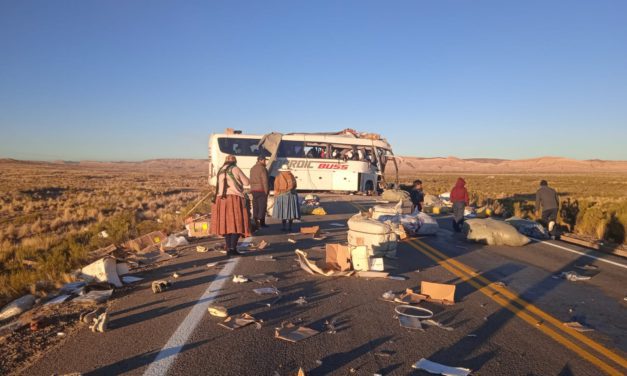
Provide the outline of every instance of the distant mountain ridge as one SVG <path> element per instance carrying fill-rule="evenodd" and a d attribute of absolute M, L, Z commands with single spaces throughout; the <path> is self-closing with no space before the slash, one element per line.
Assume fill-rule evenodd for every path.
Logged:
<path fill-rule="evenodd" d="M 559 157 L 543 157 L 528 159 L 513 160 L 493 158 L 474 158 L 462 159 L 455 157 L 404 157 L 398 156 L 397 161 L 400 173 L 419 172 L 444 173 L 479 173 L 496 174 L 519 173 L 627 173 L 627 161 L 589 160 L 581 160 Z M 72 168 L 90 167 L 100 169 L 120 168 L 124 169 L 157 170 L 177 169 L 182 171 L 198 173 L 206 173 L 208 168 L 208 161 L 204 159 L 153 159 L 141 161 L 116 161 L 112 162 L 94 161 L 53 161 L 49 162 L 27 161 L 6 158 L 0 160 L 0 165 L 16 164 L 33 166 L 40 165 L 57 166 L 62 165 Z"/>

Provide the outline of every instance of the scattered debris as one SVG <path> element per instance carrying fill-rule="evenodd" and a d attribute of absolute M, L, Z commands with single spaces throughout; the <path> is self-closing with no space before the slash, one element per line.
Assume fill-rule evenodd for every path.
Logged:
<path fill-rule="evenodd" d="M 109 237 L 109 235 L 107 231 L 104 230 L 98 233 L 98 237 L 101 238 L 105 239 Z"/>
<path fill-rule="evenodd" d="M 297 241 L 296 240 L 292 238 L 288 238 L 287 241 L 290 243 L 295 244 Z"/>
<path fill-rule="evenodd" d="M 269 243 L 264 240 L 261 240 L 257 246 L 257 248 L 258 250 L 262 250 L 269 246 Z"/>
<path fill-rule="evenodd" d="M 85 285 L 86 287 L 86 282 L 82 281 L 76 281 L 78 282 L 73 282 L 67 283 L 62 286 L 60 290 L 61 293 L 78 293 Z"/>
<path fill-rule="evenodd" d="M 86 324 L 90 324 L 93 323 L 94 319 L 97 319 L 100 315 L 106 311 L 106 307 L 99 307 L 94 310 L 86 312 L 81 313 L 79 317 L 79 321 Z"/>
<path fill-rule="evenodd" d="M 210 236 L 210 222 L 204 218 L 207 216 L 202 216 L 197 218 L 187 218 L 185 222 L 187 222 L 185 226 L 188 232 L 188 237 L 193 238 L 200 238 Z"/>
<path fill-rule="evenodd" d="M 178 272 L 174 272 L 172 276 L 174 279 L 175 277 L 175 279 L 180 277 L 181 276 Z"/>
<path fill-rule="evenodd" d="M 297 260 L 301 268 L 310 274 L 319 274 L 327 276 L 330 276 L 334 274 L 334 270 L 324 271 L 320 268 L 314 263 L 307 259 L 307 253 L 306 253 L 298 249 L 295 252 L 297 256 Z"/>
<path fill-rule="evenodd" d="M 403 276 L 399 275 L 388 275 L 387 278 L 388 279 L 402 281 L 408 280 L 408 277 Z"/>
<path fill-rule="evenodd" d="M 108 318 L 108 314 L 105 310 L 105 312 L 101 314 L 96 318 L 94 318 L 93 323 L 90 327 L 91 331 L 94 332 L 104 332 L 107 330 Z"/>
<path fill-rule="evenodd" d="M 454 298 L 456 285 L 435 283 L 426 281 L 421 281 L 421 294 L 427 296 L 429 301 L 434 301 L 439 302 L 443 304 L 454 304 Z"/>
<path fill-rule="evenodd" d="M 253 293 L 254 292 L 259 295 L 266 295 L 270 294 L 275 295 L 279 295 L 280 293 L 280 291 L 274 287 L 262 287 L 264 288 L 259 288 L 253 289 Z"/>
<path fill-rule="evenodd" d="M 560 273 L 562 274 L 552 276 L 555 279 L 565 279 L 569 281 L 574 281 L 572 282 L 587 280 L 591 279 L 591 277 L 589 276 L 585 276 L 581 275 L 574 271 L 569 271 L 565 272 Z"/>
<path fill-rule="evenodd" d="M 199 253 L 204 253 L 208 252 L 208 248 L 203 246 L 198 245 L 196 248 L 196 251 Z"/>
<path fill-rule="evenodd" d="M 398 316 L 400 326 L 405 328 L 412 329 L 422 330 L 421 320 L 426 319 L 433 317 L 433 312 L 425 308 L 408 305 L 400 305 L 395 307 L 395 311 Z"/>
<path fill-rule="evenodd" d="M 242 275 L 233 275 L 233 277 L 232 281 L 235 283 L 244 283 L 249 282 L 249 279 L 246 277 Z"/>
<path fill-rule="evenodd" d="M 347 246 L 335 243 L 327 243 L 325 249 L 325 261 L 326 265 L 329 269 L 341 271 L 345 271 L 350 270 L 351 266 L 350 263 L 351 257 L 351 253 L 349 247 Z"/>
<path fill-rule="evenodd" d="M 291 342 L 297 342 L 315 335 L 319 334 L 319 332 L 313 329 L 307 327 L 301 326 L 296 326 L 291 323 L 282 323 L 280 328 L 275 328 L 275 338 L 285 340 Z"/>
<path fill-rule="evenodd" d="M 208 263 L 205 265 L 209 268 L 213 268 L 219 265 L 221 263 L 219 262 L 211 262 L 213 263 Z"/>
<path fill-rule="evenodd" d="M 247 313 L 243 313 L 236 317 L 228 316 L 226 320 L 218 324 L 228 329 L 233 330 L 241 328 L 249 325 L 254 323 L 259 330 L 261 327 L 261 321 L 256 320 L 253 316 Z"/>
<path fill-rule="evenodd" d="M 395 352 L 390 350 L 382 350 L 374 353 L 375 356 L 384 357 L 390 357 L 395 354 Z"/>
<path fill-rule="evenodd" d="M 346 227 L 346 225 L 341 223 L 334 222 L 329 224 L 330 226 L 339 227 Z"/>
<path fill-rule="evenodd" d="M 168 289 L 171 285 L 169 281 L 161 280 L 157 281 L 153 281 L 151 287 L 154 294 L 163 292 Z"/>
<path fill-rule="evenodd" d="M 60 295 L 59 295 L 45 303 L 45 305 L 53 305 L 62 303 L 69 299 L 72 296 L 68 294 L 62 294 Z"/>
<path fill-rule="evenodd" d="M 189 243 L 185 237 L 172 234 L 172 235 L 168 236 L 166 240 L 166 241 L 161 244 L 162 247 L 168 249 L 176 248 L 180 246 L 184 246 L 189 245 Z"/>
<path fill-rule="evenodd" d="M 456 367 L 452 367 L 441 364 L 422 358 L 412 366 L 415 369 L 421 369 L 430 373 L 435 374 L 449 376 L 466 376 L 470 374 L 471 370 L 466 368 Z"/>
<path fill-rule="evenodd" d="M 255 257 L 255 261 L 260 261 L 269 262 L 267 261 L 273 262 L 277 260 L 271 255 L 265 255 L 261 256 L 257 256 Z"/>
<path fill-rule="evenodd" d="M 118 288 L 124 286 L 120 280 L 117 270 L 117 262 L 115 258 L 110 256 L 106 256 L 86 266 L 81 269 L 81 276 L 87 280 L 94 280 L 102 282 L 107 282 Z"/>
<path fill-rule="evenodd" d="M 396 294 L 392 293 L 394 292 L 390 290 L 388 291 L 387 291 L 382 294 L 382 299 L 386 301 L 393 302 L 394 302 L 396 298 Z"/>
<path fill-rule="evenodd" d="M 277 282 L 278 278 L 274 276 L 266 274 L 260 273 L 262 274 L 258 274 L 250 276 L 249 279 L 254 282 L 262 284 L 265 283 Z"/>
<path fill-rule="evenodd" d="M 142 280 L 144 279 L 139 277 L 133 276 L 123 276 L 122 278 L 122 282 L 125 284 L 129 284 L 137 282 Z"/>
<path fill-rule="evenodd" d="M 311 214 L 319 216 L 323 216 L 327 214 L 327 213 L 324 208 L 320 207 L 316 207 L 318 208 L 313 209 L 311 213 Z"/>
<path fill-rule="evenodd" d="M 413 289 L 407 288 L 405 292 L 398 297 L 395 297 L 394 300 L 395 302 L 405 304 L 417 304 L 423 301 L 427 298 L 425 295 L 419 294 L 414 292 Z"/>
<path fill-rule="evenodd" d="M 0 313 L 0 321 L 6 320 L 17 316 L 31 309 L 35 303 L 36 299 L 34 295 L 27 294 L 13 301 L 4 307 Z"/>
<path fill-rule="evenodd" d="M 431 319 L 428 319 L 421 322 L 429 326 L 434 326 L 442 329 L 448 331 L 452 331 L 455 329 L 452 327 L 446 326 L 439 322 Z"/>
<path fill-rule="evenodd" d="M 300 306 L 305 305 L 308 303 L 305 298 L 306 297 L 300 296 L 294 303 Z"/>
<path fill-rule="evenodd" d="M 208 307 L 208 311 L 212 316 L 221 317 L 228 317 L 228 309 L 222 306 L 212 305 Z"/>
<path fill-rule="evenodd" d="M 360 271 L 356 272 L 356 275 L 361 278 L 389 278 L 389 273 L 385 272 L 371 271 Z"/>
<path fill-rule="evenodd" d="M 567 322 L 563 323 L 563 325 L 579 332 L 588 332 L 593 331 L 595 330 L 591 328 L 580 323 L 576 321 L 571 321 L 573 322 Z"/>
<path fill-rule="evenodd" d="M 331 321 L 325 320 L 325 326 L 327 333 L 332 334 L 336 334 L 337 332 L 336 323 L 337 325 L 337 318 L 332 318 Z"/>
<path fill-rule="evenodd" d="M 590 264 L 586 264 L 582 265 L 575 265 L 575 269 L 576 268 L 587 271 L 588 270 L 597 270 L 598 268 L 598 266 Z"/>
<path fill-rule="evenodd" d="M 102 303 L 106 301 L 110 298 L 113 293 L 113 289 L 108 290 L 92 290 L 87 293 L 76 298 L 71 301 L 83 304 L 97 304 Z"/>
<path fill-rule="evenodd" d="M 498 287 L 505 288 L 507 286 L 504 282 L 500 281 L 495 281 L 497 282 L 492 282 L 491 285 Z"/>

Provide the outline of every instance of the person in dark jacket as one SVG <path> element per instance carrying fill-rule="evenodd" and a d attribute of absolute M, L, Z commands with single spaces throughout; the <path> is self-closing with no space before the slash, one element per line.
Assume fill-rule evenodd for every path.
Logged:
<path fill-rule="evenodd" d="M 424 194 L 422 188 L 422 180 L 415 180 L 413 183 L 413 187 L 410 193 L 410 197 L 412 204 L 412 213 L 416 212 L 421 212 L 424 200 Z"/>
<path fill-rule="evenodd" d="M 546 225 L 551 235 L 554 235 L 553 232 L 557 217 L 559 206 L 559 202 L 557 192 L 553 189 L 549 187 L 546 180 L 542 180 L 540 183 L 540 187 L 536 193 L 536 202 L 535 207 L 537 212 L 541 213 L 542 222 Z"/>
<path fill-rule="evenodd" d="M 469 203 L 469 197 L 467 189 L 465 187 L 466 182 L 463 178 L 459 177 L 450 193 L 450 199 L 453 204 L 453 227 L 456 232 L 461 232 L 464 220 L 464 212 L 465 208 Z"/>
<path fill-rule="evenodd" d="M 259 156 L 257 159 L 257 163 L 251 168 L 250 175 L 250 187 L 253 198 L 253 216 L 255 224 L 255 229 L 258 229 L 262 227 L 268 227 L 265 222 L 267 207 L 267 202 L 269 191 L 268 172 L 266 167 L 267 161 L 266 156 Z"/>

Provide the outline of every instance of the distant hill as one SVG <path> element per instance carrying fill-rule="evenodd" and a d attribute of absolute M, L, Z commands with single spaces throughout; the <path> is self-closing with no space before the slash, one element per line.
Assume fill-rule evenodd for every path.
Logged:
<path fill-rule="evenodd" d="M 512 160 L 479 158 L 469 159 L 461 159 L 453 157 L 437 158 L 398 157 L 399 172 L 443 172 L 492 173 L 498 174 L 503 173 L 620 173 L 627 173 L 627 161 L 580 160 L 557 157 L 544 157 L 529 159 Z"/>
<path fill-rule="evenodd" d="M 462 159 L 454 157 L 438 157 L 434 158 L 412 157 L 397 157 L 400 173 L 418 172 L 445 173 L 482 173 L 495 174 L 520 173 L 627 173 L 627 161 L 579 160 L 557 157 L 544 157 L 529 159 L 512 160 L 491 158 L 480 158 Z M 53 166 L 65 166 L 69 168 L 90 168 L 102 170 L 129 170 L 151 172 L 157 172 L 175 169 L 179 172 L 207 174 L 208 161 L 204 159 L 154 159 L 136 162 L 66 161 L 41 162 L 10 159 L 0 159 L 0 166 L 16 165 L 36 167 Z"/>

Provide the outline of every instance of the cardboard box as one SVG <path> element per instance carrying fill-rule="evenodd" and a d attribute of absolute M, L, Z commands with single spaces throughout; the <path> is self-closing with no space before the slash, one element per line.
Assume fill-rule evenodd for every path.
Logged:
<path fill-rule="evenodd" d="M 427 296 L 430 300 L 439 301 L 450 304 L 454 303 L 454 298 L 456 286 L 455 285 L 435 283 L 431 282 L 423 281 L 421 283 L 421 294 Z"/>
<path fill-rule="evenodd" d="M 206 237 L 210 236 L 210 222 L 206 220 L 204 221 L 196 221 L 188 223 L 186 227 L 188 230 L 188 237 Z"/>
<path fill-rule="evenodd" d="M 328 268 L 341 271 L 346 271 L 351 269 L 350 262 L 351 258 L 350 251 L 349 247 L 344 245 L 338 244 L 330 243 L 326 245 L 325 253 L 326 251 L 325 261 Z"/>

